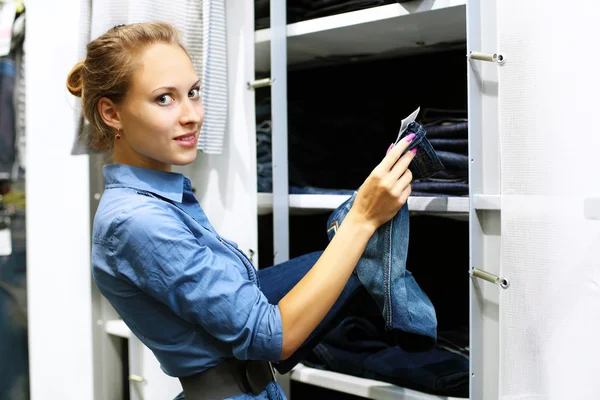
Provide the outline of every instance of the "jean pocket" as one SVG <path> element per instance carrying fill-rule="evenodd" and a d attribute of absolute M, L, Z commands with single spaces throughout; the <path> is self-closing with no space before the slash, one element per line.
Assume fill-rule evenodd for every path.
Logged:
<path fill-rule="evenodd" d="M 444 166 L 435 151 L 433 147 L 427 138 L 425 129 L 419 124 L 415 122 L 411 122 L 407 127 L 405 131 L 401 136 L 402 138 L 411 133 L 415 133 L 415 137 L 407 149 L 407 151 L 415 148 L 419 149 L 411 162 L 409 168 L 413 174 L 413 180 L 422 179 L 429 177 L 443 170 Z"/>

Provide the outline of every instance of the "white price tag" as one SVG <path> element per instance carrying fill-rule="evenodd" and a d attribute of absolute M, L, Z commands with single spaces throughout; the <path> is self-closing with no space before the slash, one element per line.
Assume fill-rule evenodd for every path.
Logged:
<path fill-rule="evenodd" d="M 400 129 L 395 144 L 397 144 L 402 134 L 408 125 L 412 122 L 414 122 L 420 110 L 419 106 L 414 112 L 409 115 L 409 116 L 402 120 Z"/>
<path fill-rule="evenodd" d="M 10 51 L 13 30 L 13 25 L 16 15 L 17 5 L 16 1 L 0 2 L 0 57 L 8 55 Z"/>
<path fill-rule="evenodd" d="M 7 256 L 11 255 L 12 251 L 12 244 L 11 233 L 10 228 L 6 228 L 4 229 L 0 229 L 0 256 Z"/>

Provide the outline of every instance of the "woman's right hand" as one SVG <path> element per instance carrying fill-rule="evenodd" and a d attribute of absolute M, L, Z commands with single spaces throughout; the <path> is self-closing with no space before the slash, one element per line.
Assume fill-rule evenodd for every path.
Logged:
<path fill-rule="evenodd" d="M 400 157 L 416 135 L 412 134 L 407 136 L 390 149 L 384 159 L 374 169 L 364 182 L 358 192 L 353 205 L 349 213 L 353 214 L 355 218 L 367 224 L 374 230 L 394 217 L 407 200 L 411 192 L 412 174 L 408 167 L 417 150 L 413 149 Z"/>

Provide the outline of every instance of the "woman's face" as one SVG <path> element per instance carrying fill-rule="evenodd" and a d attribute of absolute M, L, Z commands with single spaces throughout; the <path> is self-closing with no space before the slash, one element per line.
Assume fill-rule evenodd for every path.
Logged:
<path fill-rule="evenodd" d="M 171 171 L 171 165 L 185 165 L 195 161 L 197 154 L 197 142 L 200 128 L 204 119 L 204 110 L 200 96 L 200 81 L 187 54 L 178 45 L 162 44 L 154 44 L 149 46 L 138 56 L 136 68 L 130 88 L 121 104 L 115 106 L 121 126 L 121 139 L 115 140 L 114 161 L 118 163 L 165 171 Z"/>

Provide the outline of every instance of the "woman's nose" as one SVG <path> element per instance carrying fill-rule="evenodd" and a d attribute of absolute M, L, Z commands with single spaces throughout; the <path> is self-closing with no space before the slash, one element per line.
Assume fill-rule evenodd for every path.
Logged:
<path fill-rule="evenodd" d="M 181 123 L 185 125 L 193 123 L 198 125 L 202 122 L 204 111 L 202 104 L 198 108 L 198 104 L 190 100 L 182 102 L 182 106 L 180 119 Z"/>

